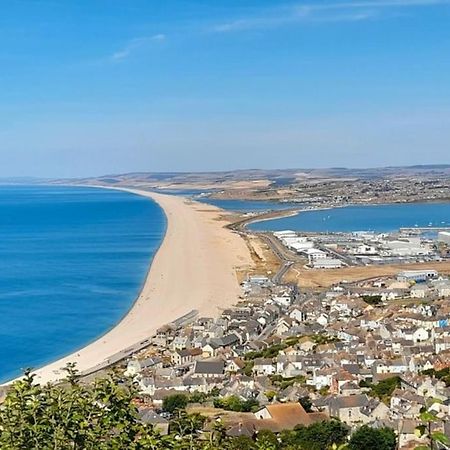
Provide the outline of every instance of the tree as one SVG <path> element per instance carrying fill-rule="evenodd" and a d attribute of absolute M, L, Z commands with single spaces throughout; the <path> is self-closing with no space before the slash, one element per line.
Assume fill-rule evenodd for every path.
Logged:
<path fill-rule="evenodd" d="M 304 397 L 300 397 L 299 402 L 307 413 L 311 412 L 312 402 L 309 396 L 302 396 Z"/>
<path fill-rule="evenodd" d="M 433 425 L 439 422 L 438 418 L 433 414 L 429 412 L 425 409 L 420 413 L 420 418 L 424 425 L 419 426 L 417 429 L 421 437 L 427 437 L 431 445 L 427 446 L 419 446 L 414 450 L 434 450 L 436 447 L 436 445 L 443 444 L 447 446 L 450 445 L 450 440 L 443 432 L 439 431 L 432 431 Z"/>
<path fill-rule="evenodd" d="M 245 436 L 240 436 L 229 439 L 225 447 L 228 450 L 252 450 L 256 449 L 254 441 L 249 437 Z"/>
<path fill-rule="evenodd" d="M 366 425 L 364 425 L 357 430 L 351 437 L 349 443 L 349 450 L 395 450 L 396 446 L 396 437 L 394 431 L 391 429 L 386 427 L 382 428 L 372 428 Z"/>
<path fill-rule="evenodd" d="M 188 397 L 184 394 L 175 394 L 167 397 L 163 400 L 163 404 L 162 406 L 163 410 L 172 414 L 179 410 L 185 409 L 188 403 Z"/>
<path fill-rule="evenodd" d="M 170 423 L 171 430 L 177 435 L 183 438 L 189 437 L 190 439 L 194 439 L 199 433 L 202 429 L 205 424 L 206 418 L 200 414 L 188 414 L 184 411 L 178 411 L 178 417 Z"/>
<path fill-rule="evenodd" d="M 272 431 L 268 430 L 262 430 L 258 432 L 256 440 L 256 448 L 259 450 L 276 450 L 280 449 L 280 444 L 276 435 Z"/>
<path fill-rule="evenodd" d="M 373 306 L 377 306 L 381 304 L 382 303 L 382 299 L 381 295 L 363 295 L 362 298 L 363 301 L 368 304 Z"/>
<path fill-rule="evenodd" d="M 307 427 L 303 426 L 296 427 L 292 432 L 286 431 L 281 434 L 281 442 L 287 447 L 298 448 L 310 450 L 327 450 L 334 444 L 340 444 L 345 443 L 349 432 L 349 428 L 338 420 L 332 419 L 334 420 L 319 422 L 315 423 Z"/>
<path fill-rule="evenodd" d="M 44 449 L 101 450 L 122 448 L 139 449 L 141 438 L 159 439 L 153 429 L 142 424 L 137 417 L 137 411 L 133 403 L 136 392 L 132 386 L 120 385 L 113 375 L 105 379 L 96 381 L 89 387 L 80 385 L 77 380 L 77 374 L 73 366 L 69 365 L 67 383 L 62 385 L 51 385 L 41 386 L 34 383 L 34 377 L 28 370 L 23 378 L 12 385 L 0 410 L 0 446 L 1 450 Z"/>
<path fill-rule="evenodd" d="M 370 389 L 369 395 L 378 398 L 386 403 L 389 403 L 391 396 L 395 389 L 401 385 L 401 378 L 397 376 L 393 376 L 395 377 L 390 377 L 383 380 L 376 384 L 370 384 L 371 391 Z"/>
<path fill-rule="evenodd" d="M 214 405 L 216 408 L 220 408 L 231 411 L 238 412 L 249 412 L 259 406 L 259 402 L 255 399 L 251 399 L 243 400 L 236 395 L 232 395 L 227 397 L 214 399 Z"/>

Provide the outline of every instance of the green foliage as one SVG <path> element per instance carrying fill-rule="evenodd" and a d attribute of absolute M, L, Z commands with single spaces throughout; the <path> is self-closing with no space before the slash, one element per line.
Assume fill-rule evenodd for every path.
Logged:
<path fill-rule="evenodd" d="M 284 431 L 280 436 L 283 448 L 292 448 L 308 450 L 327 450 L 334 444 L 339 445 L 345 443 L 350 429 L 344 424 L 337 420 L 332 420 L 315 423 L 307 427 L 301 426 L 296 427 L 294 431 Z"/>
<path fill-rule="evenodd" d="M 51 385 L 41 386 L 34 383 L 34 376 L 27 371 L 23 379 L 13 384 L 0 410 L 0 449 L 5 450 L 13 450 L 34 449 L 38 450 L 55 449 L 103 450 L 108 449 L 141 449 L 141 438 L 145 437 L 151 439 L 157 436 L 152 429 L 138 422 L 136 409 L 132 403 L 135 392 L 131 386 L 121 386 L 115 378 L 111 377 L 95 382 L 92 387 L 84 387 L 77 382 L 75 369 L 71 365 L 68 369 L 68 383 L 63 386 L 55 386 Z"/>
<path fill-rule="evenodd" d="M 176 411 L 185 409 L 189 401 L 189 399 L 187 395 L 183 394 L 175 394 L 170 396 L 169 396 L 164 399 L 162 407 L 164 411 L 174 414 Z"/>
<path fill-rule="evenodd" d="M 327 450 L 341 448 L 346 444 L 349 428 L 337 420 L 320 422 L 276 435 L 269 431 L 260 431 L 254 440 L 247 437 L 230 438 L 226 436 L 225 429 L 221 423 L 206 424 L 206 418 L 198 414 L 187 414 L 182 407 L 190 398 L 185 395 L 173 395 L 166 400 L 166 407 L 176 412 L 170 424 L 170 435 L 160 436 L 153 428 L 139 421 L 134 401 L 137 393 L 133 385 L 124 385 L 113 375 L 87 386 L 78 382 L 76 372 L 72 365 L 68 370 L 68 378 L 65 384 L 40 386 L 34 383 L 33 376 L 27 373 L 23 379 L 13 384 L 0 408 L 0 449 L 5 450 L 158 450 L 295 450 Z M 395 444 L 395 437 L 389 429 L 376 430 L 363 426 L 351 437 L 349 450 L 391 450 Z M 252 400 L 244 401 L 234 396 L 221 400 L 221 406 L 236 411 L 251 411 L 258 403 Z M 445 436 L 438 432 L 433 432 L 430 436 L 434 442 L 444 442 Z M 422 421 L 428 417 L 424 415 Z"/>
<path fill-rule="evenodd" d="M 211 396 L 205 393 L 201 392 L 192 392 L 188 397 L 188 403 L 204 403 L 210 400 Z"/>
<path fill-rule="evenodd" d="M 236 412 L 250 412 L 259 406 L 259 402 L 254 399 L 241 400 L 238 396 L 233 395 L 223 398 L 218 398 L 214 399 L 214 407 Z"/>
<path fill-rule="evenodd" d="M 401 378 L 397 376 L 391 377 L 383 380 L 376 384 L 369 384 L 370 389 L 369 396 L 376 397 L 385 402 L 388 403 L 395 389 L 401 385 Z"/>
<path fill-rule="evenodd" d="M 377 306 L 381 304 L 382 304 L 382 299 L 381 295 L 364 295 L 360 298 L 366 303 L 373 306 Z"/>
<path fill-rule="evenodd" d="M 247 360 L 243 369 L 243 373 L 247 376 L 251 376 L 253 370 L 254 364 L 253 360 L 249 360 L 248 362 Z"/>
<path fill-rule="evenodd" d="M 183 438 L 188 437 L 193 438 L 197 436 L 202 429 L 205 423 L 206 419 L 205 417 L 197 413 L 195 414 L 188 414 L 184 411 L 179 411 L 177 418 L 171 421 L 170 426 L 172 432 Z"/>
<path fill-rule="evenodd" d="M 303 336 L 290 336 L 292 337 L 288 337 L 284 342 L 286 346 L 290 347 L 295 345 L 299 343 L 299 342 L 302 337 Z"/>
<path fill-rule="evenodd" d="M 295 384 L 299 384 L 304 385 L 306 381 L 305 377 L 301 375 L 295 376 L 297 377 L 284 378 L 280 375 L 273 375 L 269 377 L 273 385 L 277 387 L 278 389 L 282 390 Z"/>
<path fill-rule="evenodd" d="M 247 352 L 244 356 L 245 361 L 253 361 L 259 358 L 274 358 L 279 355 L 279 353 L 287 348 L 295 345 L 299 343 L 303 336 L 293 336 L 288 338 L 279 344 L 275 344 L 263 350 L 257 351 L 253 351 Z M 329 336 L 323 333 L 318 334 L 309 336 L 312 342 L 318 345 L 330 343 L 339 341 L 339 339 L 335 337 Z"/>
<path fill-rule="evenodd" d="M 422 372 L 424 375 L 431 376 L 443 381 L 446 385 L 448 388 L 450 385 L 450 366 L 445 368 L 437 371 L 433 369 L 426 370 Z"/>
<path fill-rule="evenodd" d="M 374 428 L 364 425 L 357 430 L 351 437 L 348 446 L 349 450 L 395 450 L 396 446 L 396 437 L 394 431 L 389 428 Z"/>
<path fill-rule="evenodd" d="M 359 387 L 364 388 L 371 388 L 373 386 L 372 383 L 369 382 L 363 379 L 359 383 Z"/>
<path fill-rule="evenodd" d="M 321 396 L 325 396 L 329 394 L 329 386 L 325 386 L 319 389 L 319 393 Z"/>
<path fill-rule="evenodd" d="M 426 437 L 430 442 L 430 446 L 419 446 L 414 450 L 431 450 L 435 448 L 434 444 L 437 443 L 442 444 L 446 446 L 450 446 L 450 439 L 446 435 L 446 434 L 440 431 L 432 431 L 432 426 L 440 421 L 434 414 L 426 410 L 424 407 L 419 417 L 423 424 L 417 427 L 416 429 L 421 437 Z"/>
<path fill-rule="evenodd" d="M 336 337 L 326 335 L 326 334 L 322 333 L 310 336 L 311 340 L 316 344 L 318 345 L 322 345 L 335 342 L 339 342 L 339 339 Z"/>
<path fill-rule="evenodd" d="M 228 450 L 254 450 L 255 448 L 255 444 L 253 440 L 249 437 L 245 436 L 241 436 L 229 439 L 226 448 Z"/>
<path fill-rule="evenodd" d="M 280 442 L 279 442 L 277 437 L 272 431 L 266 430 L 262 430 L 257 434 L 256 443 L 256 448 L 263 450 L 277 450 L 281 448 Z"/>
<path fill-rule="evenodd" d="M 302 396 L 304 397 L 300 397 L 299 402 L 307 413 L 311 412 L 312 402 L 309 396 Z"/>
<path fill-rule="evenodd" d="M 250 360 L 254 360 L 258 358 L 273 358 L 277 356 L 280 352 L 288 347 L 288 345 L 284 343 L 279 343 L 281 344 L 276 344 L 265 349 L 260 351 L 253 351 L 249 352 L 244 355 L 244 359 L 248 361 Z"/>
<path fill-rule="evenodd" d="M 447 446 L 450 445 L 450 440 L 443 432 L 439 431 L 436 431 L 430 434 L 434 442 L 438 442 Z"/>

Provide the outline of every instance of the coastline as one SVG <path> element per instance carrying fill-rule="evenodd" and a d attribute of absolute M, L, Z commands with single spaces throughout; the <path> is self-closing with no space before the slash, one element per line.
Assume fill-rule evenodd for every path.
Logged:
<path fill-rule="evenodd" d="M 226 308 L 236 303 L 240 294 L 240 288 L 236 274 L 236 268 L 250 266 L 252 262 L 250 254 L 244 240 L 239 235 L 224 227 L 229 223 L 223 218 L 223 211 L 216 207 L 180 197 L 128 188 L 118 188 L 120 190 L 152 199 L 162 208 L 166 217 L 166 229 L 164 238 L 152 261 L 140 293 L 128 312 L 116 326 L 91 343 L 67 356 L 34 371 L 36 381 L 41 383 L 54 382 L 64 378 L 64 368 L 68 362 L 75 363 L 79 372 L 87 372 L 100 365 L 110 363 L 116 355 L 136 349 L 136 344 L 146 342 L 160 326 L 171 322 L 195 310 L 200 314 L 212 316 L 217 315 L 219 308 Z M 88 186 L 102 188 L 104 186 Z"/>

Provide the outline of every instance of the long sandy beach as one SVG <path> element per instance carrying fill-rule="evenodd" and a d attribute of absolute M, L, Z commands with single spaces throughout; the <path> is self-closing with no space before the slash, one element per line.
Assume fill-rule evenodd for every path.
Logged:
<path fill-rule="evenodd" d="M 195 309 L 202 315 L 215 316 L 220 312 L 220 308 L 225 308 L 237 302 L 240 291 L 235 269 L 251 266 L 251 256 L 244 240 L 237 234 L 223 227 L 228 223 L 222 217 L 222 211 L 213 206 L 196 202 L 180 197 L 130 189 L 129 192 L 148 197 L 156 201 L 163 209 L 167 218 L 167 230 L 162 244 L 154 259 L 140 295 L 129 312 L 117 326 L 94 342 L 70 355 L 36 371 L 36 381 L 43 382 L 56 381 L 65 375 L 61 369 L 69 362 L 76 362 L 78 370 L 83 372 L 105 362 L 119 352 L 152 336 L 159 327 L 174 320 Z"/>

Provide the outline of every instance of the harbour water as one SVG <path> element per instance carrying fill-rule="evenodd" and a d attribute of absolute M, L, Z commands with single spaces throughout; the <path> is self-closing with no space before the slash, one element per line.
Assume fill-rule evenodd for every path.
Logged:
<path fill-rule="evenodd" d="M 274 210 L 279 210 L 297 208 L 301 208 L 303 205 L 296 203 L 285 203 L 272 201 L 258 200 L 244 200 L 222 199 L 211 199 L 206 197 L 198 200 L 226 210 L 240 212 L 260 212 Z"/>
<path fill-rule="evenodd" d="M 450 227 L 450 203 L 411 203 L 407 204 L 373 205 L 369 206 L 353 206 L 330 209 L 306 211 L 294 216 L 254 223 L 249 225 L 248 229 L 263 231 L 277 231 L 289 229 L 297 231 L 324 232 L 347 232 L 360 231 L 393 232 L 402 227 Z"/>
<path fill-rule="evenodd" d="M 126 313 L 137 296 L 144 281 L 151 261 L 162 240 L 165 228 L 165 217 L 160 207 L 149 199 L 123 192 L 81 187 L 1 186 L 0 194 L 0 381 L 4 381 L 20 374 L 22 369 L 29 367 L 35 368 L 72 352 L 98 337 L 116 324 Z"/>

